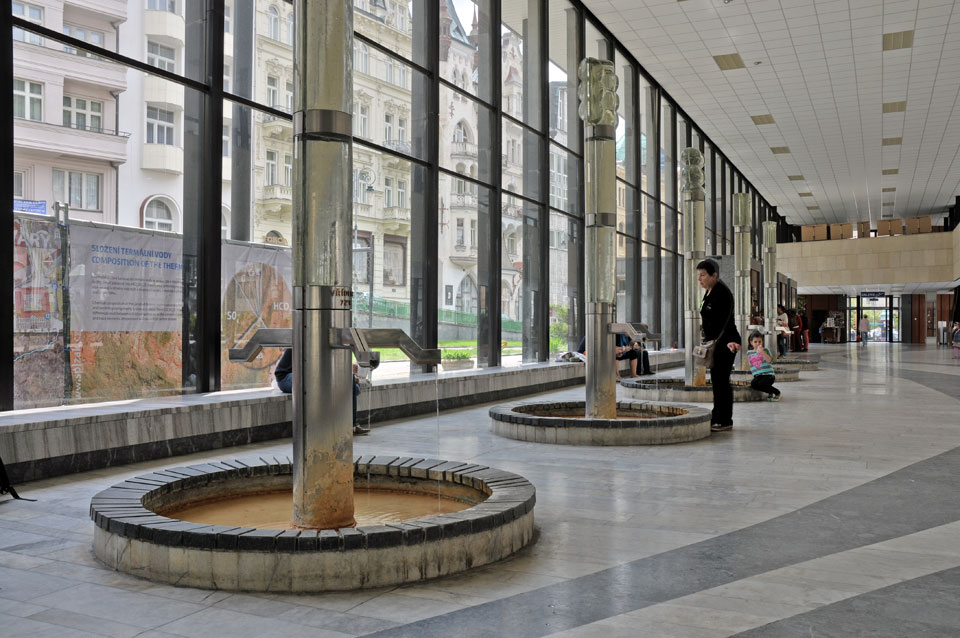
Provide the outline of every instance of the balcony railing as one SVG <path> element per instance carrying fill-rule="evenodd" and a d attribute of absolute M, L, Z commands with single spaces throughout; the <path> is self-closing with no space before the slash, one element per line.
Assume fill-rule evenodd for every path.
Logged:
<path fill-rule="evenodd" d="M 411 212 L 409 208 L 403 208 L 394 206 L 392 207 L 387 207 L 383 209 L 383 219 L 387 221 L 395 221 L 407 223 L 410 223 L 411 219 Z"/>
<path fill-rule="evenodd" d="M 450 197 L 450 204 L 451 208 L 476 208 L 477 203 L 477 199 L 475 195 L 471 193 L 452 193 Z"/>
<path fill-rule="evenodd" d="M 266 200 L 284 200 L 288 201 L 292 200 L 292 190 L 291 186 L 279 184 L 271 184 L 265 186 L 263 190 L 263 198 Z"/>
<path fill-rule="evenodd" d="M 477 145 L 469 142 L 453 142 L 451 146 L 451 156 L 458 157 L 464 157 L 473 159 L 477 159 Z"/>
<path fill-rule="evenodd" d="M 101 134 L 127 138 L 131 137 L 131 133 L 127 132 L 108 129 L 102 127 L 86 126 L 79 126 L 75 124 L 65 125 L 67 124 L 61 124 L 62 127 L 65 128 L 90 132 Z"/>
<path fill-rule="evenodd" d="M 390 140 L 384 141 L 383 146 L 389 149 L 409 155 L 412 155 L 412 147 L 410 142 L 402 139 Z"/>

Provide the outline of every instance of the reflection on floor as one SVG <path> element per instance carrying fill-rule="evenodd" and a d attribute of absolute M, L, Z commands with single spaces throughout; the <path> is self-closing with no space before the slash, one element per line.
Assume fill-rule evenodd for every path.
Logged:
<path fill-rule="evenodd" d="M 93 472 L 23 485 L 23 490 L 38 503 L 0 501 L 0 632 L 4 637 L 175 636 L 476 636 L 747 636 L 960 635 L 960 435 L 960 369 L 950 349 L 892 344 L 822 346 L 821 371 L 802 374 L 802 381 L 785 385 L 783 402 L 735 405 L 735 429 L 692 444 L 643 448 L 581 448 L 524 443 L 491 436 L 484 406 L 385 424 L 356 443 L 356 452 L 428 456 L 482 463 L 523 474 L 537 485 L 539 541 L 515 558 L 450 578 L 385 590 L 311 596 L 233 594 L 162 586 L 104 569 L 93 557 L 87 508 L 90 495 L 126 476 L 176 464 L 259 453 L 289 453 L 289 440 Z M 582 398 L 582 387 L 550 395 Z"/>

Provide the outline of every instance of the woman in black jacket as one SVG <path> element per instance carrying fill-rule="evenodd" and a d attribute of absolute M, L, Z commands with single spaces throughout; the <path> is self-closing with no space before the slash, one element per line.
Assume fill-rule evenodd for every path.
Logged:
<path fill-rule="evenodd" d="M 741 339 L 734 320 L 734 298 L 730 290 L 719 278 L 718 266 L 713 260 L 704 260 L 697 264 L 698 282 L 706 291 L 700 305 L 701 325 L 704 341 L 716 340 L 712 367 L 710 368 L 714 402 L 711 423 L 711 431 L 724 431 L 732 429 L 733 394 L 729 379 L 736 354 L 741 348 Z"/>

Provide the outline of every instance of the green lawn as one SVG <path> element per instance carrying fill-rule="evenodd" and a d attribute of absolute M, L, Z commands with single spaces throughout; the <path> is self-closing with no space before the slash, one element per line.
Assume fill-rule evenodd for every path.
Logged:
<path fill-rule="evenodd" d="M 448 341 L 440 341 L 438 345 L 442 350 L 446 348 L 468 350 L 472 351 L 475 357 L 476 347 L 476 340 L 450 340 Z M 397 361 L 407 359 L 400 349 L 394 348 L 374 348 L 374 350 L 380 353 L 381 361 Z M 502 351 L 505 354 L 518 354 L 522 345 L 520 341 L 507 341 L 505 346 Z"/>

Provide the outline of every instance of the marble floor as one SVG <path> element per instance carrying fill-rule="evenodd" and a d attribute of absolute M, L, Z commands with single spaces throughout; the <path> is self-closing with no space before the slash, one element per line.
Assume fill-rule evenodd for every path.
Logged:
<path fill-rule="evenodd" d="M 823 347 L 819 372 L 804 372 L 800 382 L 782 384 L 783 401 L 735 405 L 735 429 L 696 443 L 647 448 L 599 448 L 540 445 L 498 438 L 490 434 L 485 406 L 376 425 L 371 436 L 357 439 L 355 452 L 434 457 L 474 462 L 521 473 L 538 489 L 536 543 L 513 558 L 454 577 L 387 589 L 322 595 L 257 595 L 161 586 L 103 568 L 91 553 L 92 524 L 86 514 L 93 493 L 132 474 L 205 460 L 290 451 L 289 439 L 28 483 L 20 491 L 38 502 L 0 500 L 0 635 L 5 638 L 248 637 L 446 636 L 695 637 L 960 636 L 960 366 L 948 348 L 872 343 Z M 581 387 L 549 394 L 554 397 L 583 397 Z"/>

